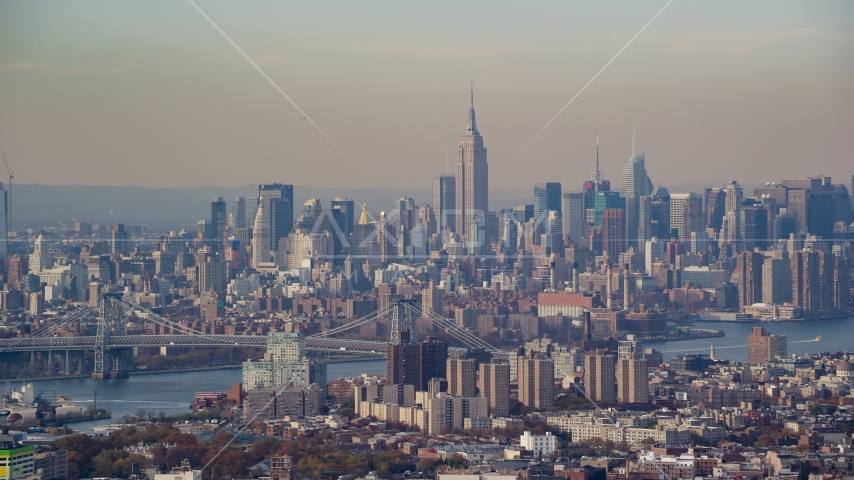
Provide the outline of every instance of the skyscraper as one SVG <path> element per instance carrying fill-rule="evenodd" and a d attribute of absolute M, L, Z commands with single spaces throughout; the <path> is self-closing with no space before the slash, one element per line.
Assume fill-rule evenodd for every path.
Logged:
<path fill-rule="evenodd" d="M 768 223 L 767 218 L 768 213 L 763 207 L 752 205 L 742 207 L 739 211 L 739 223 L 738 228 L 743 249 L 748 250 L 752 250 L 756 247 L 763 249 L 767 248 L 768 233 L 767 228 Z"/>
<path fill-rule="evenodd" d="M 238 228 L 247 228 L 246 215 L 246 201 L 245 197 L 236 197 L 232 203 L 232 210 L 230 216 L 230 227 L 233 229 L 232 232 Z"/>
<path fill-rule="evenodd" d="M 585 222 L 589 225 L 593 225 L 595 216 L 594 212 L 595 204 L 595 197 L 598 192 L 605 192 L 610 191 L 610 181 L 602 179 L 602 173 L 599 167 L 599 140 L 597 134 L 596 143 L 596 168 L 594 172 L 591 172 L 591 179 L 584 182 L 582 192 L 584 196 Z"/>
<path fill-rule="evenodd" d="M 789 189 L 788 194 L 787 212 L 794 218 L 795 226 L 795 233 L 800 234 L 806 232 L 808 227 L 807 222 L 807 214 L 808 190 L 800 189 Z"/>
<path fill-rule="evenodd" d="M 332 213 L 342 232 L 346 237 L 349 237 L 353 231 L 355 223 L 355 205 L 353 200 L 341 197 L 336 197 L 331 203 Z"/>
<path fill-rule="evenodd" d="M 36 239 L 34 245 L 34 250 L 30 257 L 30 267 L 33 273 L 37 273 L 52 268 L 53 264 L 53 259 L 45 245 L 44 235 L 40 232 L 39 235 Z"/>
<path fill-rule="evenodd" d="M 7 249 L 9 226 L 8 203 L 8 192 L 5 188 L 4 184 L 0 182 L 0 258 L 5 258 L 8 253 L 8 247 Z"/>
<path fill-rule="evenodd" d="M 509 403 L 510 367 L 509 363 L 481 363 L 479 367 L 480 395 L 488 400 L 488 411 L 495 417 L 501 417 L 509 415 Z"/>
<path fill-rule="evenodd" d="M 743 200 L 743 190 L 734 179 L 729 186 L 728 185 L 725 191 L 725 212 L 738 211 L 741 207 Z"/>
<path fill-rule="evenodd" d="M 602 226 L 602 218 L 603 212 L 607 209 L 620 209 L 625 211 L 626 207 L 626 199 L 620 196 L 619 192 L 606 191 L 602 191 L 594 194 L 594 225 L 598 226 Z"/>
<path fill-rule="evenodd" d="M 271 244 L 270 223 L 270 218 L 267 209 L 269 204 L 265 198 L 265 194 L 262 190 L 259 201 L 253 228 L 252 249 L 252 267 L 257 268 L 262 264 L 270 261 Z"/>
<path fill-rule="evenodd" d="M 791 303 L 792 299 L 792 271 L 789 258 L 773 258 L 769 257 L 764 259 L 762 267 L 762 303 L 775 304 Z"/>
<path fill-rule="evenodd" d="M 742 313 L 746 307 L 761 302 L 763 293 L 762 282 L 763 278 L 762 271 L 764 257 L 759 253 L 751 251 L 744 251 L 739 254 L 737 258 L 738 283 L 739 299 L 739 308 Z"/>
<path fill-rule="evenodd" d="M 643 243 L 644 239 L 639 240 L 638 225 L 640 207 L 639 202 L 640 197 L 648 196 L 652 191 L 653 187 L 652 182 L 646 172 L 646 168 L 644 162 L 645 155 L 641 153 L 632 157 L 623 167 L 622 183 L 620 185 L 620 193 L 626 200 L 626 227 L 625 231 L 627 246 L 637 248 Z"/>
<path fill-rule="evenodd" d="M 128 234 L 124 227 L 124 224 L 119 223 L 114 225 L 111 231 L 111 254 L 115 256 L 126 255 L 129 253 L 129 239 Z"/>
<path fill-rule="evenodd" d="M 222 197 L 216 197 L 211 204 L 211 223 L 213 231 L 213 245 L 210 245 L 211 251 L 215 253 L 222 253 L 224 249 L 226 222 L 226 203 Z"/>
<path fill-rule="evenodd" d="M 670 195 L 670 229 L 678 232 L 678 238 L 683 241 L 689 241 L 693 231 L 699 233 L 703 231 L 702 210 L 702 199 L 694 193 L 675 193 Z"/>
<path fill-rule="evenodd" d="M 534 187 L 534 217 L 538 219 L 542 217 L 543 213 L 551 210 L 555 210 L 562 213 L 561 198 L 561 184 L 558 182 L 539 182 Z"/>
<path fill-rule="evenodd" d="M 720 230 L 725 212 L 726 192 L 723 188 L 706 188 L 704 192 L 704 227 L 713 229 L 716 231 Z"/>
<path fill-rule="evenodd" d="M 613 263 L 619 259 L 619 255 L 627 250 L 627 246 L 625 230 L 626 220 L 625 215 L 626 211 L 619 209 L 607 209 L 603 211 L 602 220 L 602 232 L 603 254 L 609 258 Z"/>
<path fill-rule="evenodd" d="M 578 243 L 584 234 L 586 224 L 585 223 L 584 193 L 565 193 L 563 196 L 563 202 L 562 209 L 563 221 L 562 226 L 564 235 L 569 235 L 572 242 Z"/>
<path fill-rule="evenodd" d="M 636 198 L 642 196 L 650 195 L 654 187 L 648 176 L 645 166 L 645 153 L 640 153 L 632 158 L 623 166 L 620 191 L 620 194 L 626 198 Z"/>
<path fill-rule="evenodd" d="M 441 231 L 448 227 L 455 231 L 456 227 L 455 215 L 454 211 L 456 207 L 456 180 L 454 176 L 444 174 L 433 177 L 433 213 L 437 229 Z"/>
<path fill-rule="evenodd" d="M 287 236 L 293 228 L 294 222 L 294 212 L 293 185 L 275 183 L 271 184 L 263 184 L 259 185 L 259 210 L 261 202 L 261 196 L 263 193 L 265 212 L 268 217 L 267 222 L 269 229 L 269 245 L 274 249 L 278 247 L 279 240 Z"/>
<path fill-rule="evenodd" d="M 488 175 L 487 150 L 483 145 L 483 139 L 476 126 L 475 110 L 473 104 L 473 90 L 467 130 L 461 138 L 455 174 L 455 183 L 456 193 L 455 206 L 458 213 L 456 220 L 456 232 L 466 240 L 472 230 L 472 225 L 476 220 L 476 216 L 485 225 L 488 209 Z M 468 252 L 477 254 L 481 252 Z"/>

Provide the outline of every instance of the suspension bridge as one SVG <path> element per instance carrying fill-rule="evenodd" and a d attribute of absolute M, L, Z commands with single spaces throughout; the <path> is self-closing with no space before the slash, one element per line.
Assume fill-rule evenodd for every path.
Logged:
<path fill-rule="evenodd" d="M 267 335 L 234 335 L 208 334 L 175 322 L 116 294 L 101 295 L 97 307 L 87 305 L 54 320 L 27 337 L 0 340 L 0 353 L 30 353 L 31 372 L 35 372 L 37 355 L 59 365 L 62 374 L 83 373 L 84 352 L 94 351 L 94 366 L 92 374 L 94 378 L 107 378 L 127 375 L 121 364 L 121 351 L 138 347 L 191 347 L 212 348 L 233 347 L 266 348 Z M 317 352 L 340 352 L 386 354 L 390 345 L 401 343 L 401 332 L 408 331 L 411 342 L 417 341 L 416 319 L 426 319 L 435 331 L 443 332 L 468 347 L 483 349 L 495 355 L 507 355 L 469 331 L 460 327 L 452 320 L 441 316 L 432 311 L 425 311 L 418 302 L 411 300 L 397 300 L 366 316 L 306 337 L 306 349 Z M 380 318 L 391 319 L 389 341 L 375 341 L 336 337 L 364 325 L 374 322 Z M 131 314 L 149 324 L 159 325 L 172 334 L 128 334 L 127 325 Z M 97 320 L 96 335 L 62 336 L 63 329 L 78 323 Z"/>

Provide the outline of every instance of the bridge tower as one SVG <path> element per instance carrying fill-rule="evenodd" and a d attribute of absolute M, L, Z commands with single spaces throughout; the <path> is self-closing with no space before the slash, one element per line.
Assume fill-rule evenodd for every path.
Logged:
<path fill-rule="evenodd" d="M 124 315 L 120 295 L 112 294 L 104 294 L 99 301 L 99 313 L 94 352 L 94 370 L 91 378 L 98 379 L 104 379 L 125 377 L 128 373 L 120 371 L 118 357 L 114 357 L 112 371 L 105 369 L 105 365 L 111 364 L 105 358 L 109 348 L 111 335 L 123 333 L 124 323 Z"/>
<path fill-rule="evenodd" d="M 408 305 L 413 301 L 409 300 L 397 300 L 392 307 L 392 317 L 390 337 L 389 343 L 393 345 L 400 345 L 402 342 L 401 332 L 409 332 L 409 343 L 417 343 L 417 332 L 415 326 L 415 320 L 413 317 L 413 309 Z"/>

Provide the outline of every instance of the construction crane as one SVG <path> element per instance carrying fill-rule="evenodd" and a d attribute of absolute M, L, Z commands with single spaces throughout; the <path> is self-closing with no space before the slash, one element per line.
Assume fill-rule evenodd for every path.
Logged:
<path fill-rule="evenodd" d="M 12 185 L 14 176 L 14 172 L 9 168 L 8 162 L 6 159 L 5 154 L 3 154 L 4 163 L 7 171 L 8 176 L 9 192 L 8 206 L 7 221 L 7 232 L 12 231 Z"/>

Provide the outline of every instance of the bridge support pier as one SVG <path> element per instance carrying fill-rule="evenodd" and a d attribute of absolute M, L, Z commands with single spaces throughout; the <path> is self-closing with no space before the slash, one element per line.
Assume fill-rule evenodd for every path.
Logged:
<path fill-rule="evenodd" d="M 36 374 L 36 366 L 35 351 L 31 351 L 30 368 L 30 372 L 31 376 L 35 376 Z"/>
<path fill-rule="evenodd" d="M 65 375 L 70 375 L 71 370 L 70 365 L 70 353 L 67 349 L 65 352 L 64 371 Z"/>

